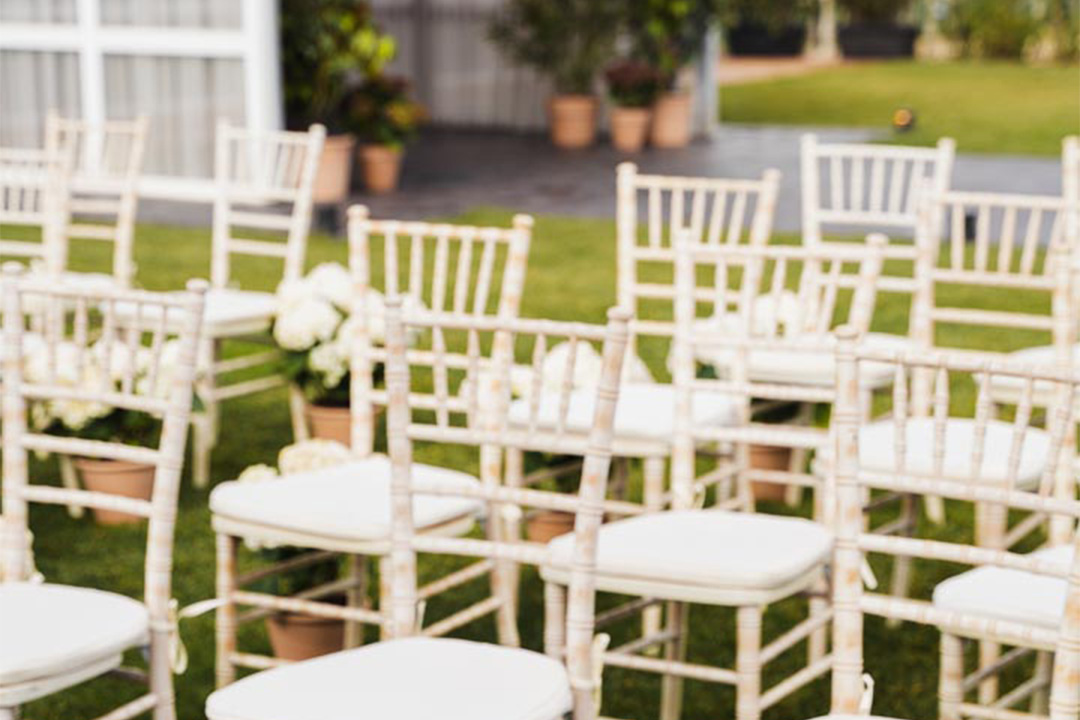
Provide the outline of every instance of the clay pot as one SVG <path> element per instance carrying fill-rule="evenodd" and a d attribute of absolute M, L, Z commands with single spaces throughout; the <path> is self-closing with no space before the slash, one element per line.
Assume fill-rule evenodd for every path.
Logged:
<path fill-rule="evenodd" d="M 589 146 L 595 143 L 597 102 L 594 97 L 587 95 L 557 95 L 552 98 L 549 105 L 551 140 L 555 146 L 566 149 L 576 149 Z"/>
<path fill-rule="evenodd" d="M 615 148 L 621 152 L 628 153 L 638 153 L 643 147 L 647 138 L 651 113 L 650 109 L 646 108 L 626 107 L 613 107 L 611 113 L 610 122 L 612 143 Z"/>
<path fill-rule="evenodd" d="M 653 112 L 651 135 L 651 143 L 657 148 L 681 148 L 689 144 L 691 137 L 691 115 L 692 107 L 691 96 L 685 92 L 673 92 L 662 95 L 655 104 Z"/>
<path fill-rule="evenodd" d="M 547 510 L 541 510 L 530 515 L 526 522 L 526 536 L 531 541 L 539 543 L 545 543 L 556 537 L 574 530 L 575 514 L 567 512 Z"/>
<path fill-rule="evenodd" d="M 786 471 L 790 468 L 792 448 L 788 447 L 756 445 L 752 444 L 749 449 L 749 460 L 750 466 L 756 469 Z M 770 501 L 779 502 L 784 500 L 785 496 L 786 486 L 778 483 L 754 482 L 752 488 L 755 499 L 759 501 Z"/>
<path fill-rule="evenodd" d="M 402 150 L 396 147 L 377 145 L 363 145 L 360 149 L 360 155 L 365 185 L 371 194 L 384 194 L 395 191 L 398 186 L 402 156 Z"/>
<path fill-rule="evenodd" d="M 344 648 L 344 638 L 345 622 L 339 619 L 317 617 L 290 613 L 277 613 L 266 618 L 266 625 L 272 649 L 277 658 L 293 661 L 300 661 L 340 651 Z"/>
<path fill-rule="evenodd" d="M 350 411 L 349 407 L 329 407 L 307 404 L 306 415 L 312 437 L 339 442 L 347 447 L 351 445 Z"/>
<path fill-rule="evenodd" d="M 150 500 L 153 490 L 155 469 L 153 465 L 117 460 L 105 460 L 82 458 L 75 458 L 73 463 L 81 478 L 83 484 L 88 490 L 137 499 Z M 118 525 L 138 523 L 146 519 L 139 516 L 117 511 L 94 508 L 93 512 L 96 521 L 103 525 Z"/>
<path fill-rule="evenodd" d="M 313 189 L 313 202 L 317 204 L 342 204 L 348 199 L 352 172 L 352 163 L 356 142 L 355 136 L 350 135 L 335 135 L 326 138 L 320 158 L 318 171 L 315 178 Z"/>

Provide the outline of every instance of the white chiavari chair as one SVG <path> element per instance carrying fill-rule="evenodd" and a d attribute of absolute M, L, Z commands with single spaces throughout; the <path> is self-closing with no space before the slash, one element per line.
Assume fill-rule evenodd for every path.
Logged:
<path fill-rule="evenodd" d="M 232 269 L 236 257 L 277 259 L 283 263 L 275 284 L 299 279 L 303 272 L 312 212 L 312 191 L 326 128 L 315 124 L 306 132 L 255 132 L 223 122 L 218 123 L 215 150 L 215 196 L 213 214 L 211 276 L 199 362 L 198 393 L 204 408 L 193 417 L 193 480 L 196 487 L 206 487 L 210 479 L 211 454 L 218 437 L 220 403 L 282 386 L 285 379 L 272 367 L 279 356 L 278 352 L 259 350 L 222 360 L 222 344 L 228 340 L 248 339 L 265 344 L 278 307 L 274 291 L 243 290 L 235 287 Z M 242 372 L 247 374 L 245 379 L 228 382 L 225 377 Z M 260 376 L 250 376 L 261 369 Z"/>
<path fill-rule="evenodd" d="M 19 279 L 17 269 L 5 270 L 3 290 L 3 476 L 4 534 L 2 538 L 4 577 L 0 589 L 0 718 L 15 718 L 20 705 L 116 670 L 146 679 L 150 690 L 102 717 L 121 720 L 152 712 L 155 720 L 175 719 L 172 673 L 174 621 L 170 611 L 173 540 L 179 488 L 191 406 L 197 343 L 201 325 L 205 283 L 191 282 L 187 293 L 170 295 L 124 290 L 69 289 L 40 277 Z M 37 503 L 64 504 L 118 511 L 149 519 L 144 592 L 140 599 L 96 589 L 31 581 L 28 557 L 28 505 Z M 33 483 L 29 476 L 28 453 L 37 451 L 136 462 L 154 466 L 153 496 L 148 500 Z M 47 434 L 31 428 L 31 412 L 38 403 L 96 403 L 160 418 L 160 439 L 152 447 Z M 165 322 L 155 322 L 120 330 L 116 319 L 118 304 L 134 305 L 141 316 L 162 318 L 167 311 L 175 314 L 180 330 L 174 353 L 169 351 Z M 120 668 L 125 650 L 147 648 L 148 670 Z M 101 380 L 81 382 L 79 373 L 103 358 L 106 370 L 84 376 Z M 32 339 L 43 354 L 41 366 L 31 366 L 26 352 Z M 27 313 L 38 320 L 33 337 L 23 328 Z M 136 381 L 135 372 L 144 359 L 147 383 Z M 92 313 L 102 313 L 101 327 L 92 326 Z M 109 362 L 125 368 L 117 379 Z"/>
<path fill-rule="evenodd" d="M 973 536 L 947 540 L 884 536 L 867 532 L 861 522 L 868 489 L 944 497 L 959 505 L 992 505 L 1004 511 L 1060 516 L 1075 528 L 1080 509 L 1075 493 L 1064 497 L 1056 492 L 1058 465 L 1071 465 L 1070 428 L 1074 423 L 1079 376 L 1070 370 L 1034 370 L 1022 365 L 943 352 L 888 353 L 858 345 L 855 331 L 841 328 L 837 352 L 837 402 L 833 420 L 835 464 L 832 477 L 836 495 L 833 607 L 834 655 L 832 706 L 834 719 L 866 715 L 869 703 L 864 688 L 863 620 L 868 615 L 932 625 L 942 630 L 940 678 L 940 717 L 946 720 L 969 718 L 1020 720 L 1030 718 L 1072 719 L 1080 715 L 1080 552 L 1076 535 L 1063 545 L 1026 553 L 982 546 Z M 868 461 L 885 449 L 864 442 L 872 427 L 859 411 L 857 386 L 864 367 L 891 364 L 897 375 L 896 388 L 906 387 L 914 376 L 928 372 L 936 381 L 929 458 L 884 469 Z M 936 585 L 930 598 L 914 599 L 891 597 L 864 589 L 868 557 L 915 558 L 923 562 L 973 567 Z M 980 472 L 956 472 L 956 462 L 946 458 L 953 434 L 950 428 L 950 390 L 957 376 L 975 378 L 977 397 L 965 462 Z M 998 374 L 1021 378 L 1024 389 L 1008 437 L 995 441 L 989 430 L 993 403 L 988 389 Z M 966 699 L 997 672 L 1034 652 L 1040 655 L 1032 676 L 990 704 Z M 997 662 L 966 675 L 963 638 L 1005 644 L 1015 648 Z M 1051 385 L 1057 387 L 1045 430 L 1031 425 L 1036 386 Z M 1048 447 L 1049 462 L 1042 465 L 1035 489 L 1024 489 L 1031 438 Z M 894 401 L 893 420 L 903 428 L 913 409 L 908 397 L 899 393 Z M 910 457 L 903 433 L 895 433 L 898 440 L 888 451 L 898 457 Z M 989 484 L 984 477 L 1004 466 L 1006 472 Z M 1033 703 L 1029 713 L 1014 708 L 1025 701 Z"/>
<path fill-rule="evenodd" d="M 65 282 L 125 287 L 131 287 L 134 280 L 134 236 L 138 197 L 138 184 L 144 157 L 148 120 L 145 116 L 129 121 L 109 121 L 95 126 L 78 119 L 61 118 L 51 111 L 46 120 L 45 148 L 51 152 L 68 154 L 71 159 L 68 200 L 67 224 L 63 230 L 63 265 Z M 87 240 L 111 243 L 112 247 L 112 267 L 110 274 L 73 272 L 67 268 L 71 240 Z"/>
<path fill-rule="evenodd" d="M 39 263 L 42 271 L 54 274 L 62 272 L 65 261 L 63 233 L 67 223 L 70 163 L 70 156 L 61 152 L 34 149 L 0 148 L 0 260 Z"/>
<path fill-rule="evenodd" d="M 350 360 L 350 428 L 354 461 L 344 465 L 285 476 L 264 484 L 232 481 L 217 485 L 210 497 L 213 527 L 218 536 L 218 599 L 225 603 L 218 613 L 218 686 L 233 682 L 236 666 L 264 667 L 267 659 L 237 651 L 237 605 L 243 604 L 264 612 L 291 608 L 296 600 L 244 589 L 248 580 L 236 574 L 235 561 L 239 540 L 311 549 L 313 558 L 336 552 L 348 557 L 349 575 L 331 588 L 327 595 L 349 586 L 349 608 L 323 602 L 324 594 L 306 594 L 304 603 L 347 618 L 347 645 L 360 642 L 359 622 L 370 621 L 376 611 L 357 606 L 366 592 L 367 558 L 375 558 L 385 571 L 390 523 L 387 499 L 391 482 L 391 460 L 376 451 L 378 410 L 386 406 L 386 396 L 376 381 L 377 370 L 384 364 L 380 327 L 386 327 L 380 303 L 371 302 L 372 290 L 407 298 L 410 312 L 425 311 L 449 317 L 510 318 L 518 315 L 531 237 L 532 218 L 518 215 L 512 228 L 460 226 L 370 219 L 366 207 L 355 206 L 349 209 L 350 267 L 354 282 L 353 301 L 354 347 Z M 458 503 L 416 516 L 417 527 L 442 534 L 467 534 L 474 526 L 476 506 Z M 496 613 L 501 641 L 517 645 L 514 589 L 505 574 L 492 577 L 493 595 L 479 604 Z M 475 569 L 439 580 L 445 591 L 485 574 Z M 413 470 L 437 476 L 469 477 L 440 467 L 416 464 Z M 260 569 L 259 578 L 295 569 L 296 562 L 285 561 L 280 568 Z M 353 511 L 357 507 L 367 508 L 366 515 Z"/>
<path fill-rule="evenodd" d="M 412 314 L 403 322 L 400 297 L 387 302 L 387 389 L 389 436 L 393 483 L 384 503 L 392 513 L 392 528 L 387 544 L 391 590 L 383 620 L 389 640 L 270 670 L 241 680 L 209 696 L 206 711 L 210 720 L 327 720 L 354 713 L 361 707 L 374 716 L 424 719 L 433 717 L 477 720 L 558 719 L 595 720 L 599 709 L 599 668 L 593 633 L 596 536 L 602 520 L 614 415 L 627 334 L 627 316 L 614 310 L 607 326 L 464 315 Z M 569 607 L 561 607 L 544 633 L 564 639 L 566 652 L 547 656 L 527 650 L 465 640 L 434 638 L 439 622 L 422 627 L 424 589 L 417 584 L 418 553 L 467 556 L 487 565 L 510 561 L 539 565 L 548 560 L 547 547 L 501 533 L 498 516 L 526 505 L 577 513 L 567 568 L 571 590 Z M 506 423 L 511 391 L 510 367 L 515 349 L 522 353 L 553 338 L 590 345 L 603 343 L 601 377 L 587 407 L 571 407 L 571 385 L 564 382 L 558 428 L 521 430 Z M 566 451 L 586 457 L 578 496 L 532 489 L 507 488 L 500 481 L 504 447 L 530 447 L 534 442 L 546 447 L 565 444 Z M 422 531 L 421 505 L 456 500 L 489 507 L 489 527 L 485 538 L 453 538 Z M 468 482 L 419 472 L 412 455 L 434 444 L 441 452 L 454 445 L 476 457 L 481 477 Z M 565 430 L 568 413 L 584 412 L 594 417 L 588 437 Z M 432 337 L 430 348 L 408 347 L 407 336 L 416 333 Z M 544 380 L 538 375 L 530 379 L 535 388 Z"/>
<path fill-rule="evenodd" d="M 804 243 L 815 245 L 830 239 L 844 239 L 844 235 L 862 237 L 869 231 L 886 233 L 892 241 L 899 235 L 913 236 L 916 228 L 920 187 L 924 183 L 936 193 L 949 190 L 955 153 L 955 141 L 943 137 L 934 148 L 926 148 L 872 144 L 827 143 L 819 140 L 816 135 L 807 134 L 802 137 L 800 150 L 802 231 Z M 879 280 L 880 290 L 910 295 L 915 287 L 912 277 L 886 275 Z M 886 260 L 901 261 L 908 268 L 915 258 L 915 247 L 911 244 L 891 242 L 886 252 Z M 887 273 L 897 272 L 889 267 Z"/>

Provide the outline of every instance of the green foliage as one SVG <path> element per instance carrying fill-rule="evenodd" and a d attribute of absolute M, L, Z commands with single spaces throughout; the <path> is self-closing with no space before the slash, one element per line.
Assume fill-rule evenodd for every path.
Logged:
<path fill-rule="evenodd" d="M 943 27 L 948 34 L 962 43 L 966 54 L 976 57 L 997 58 L 1022 58 L 1026 44 L 1036 35 L 1040 25 L 1032 11 L 1031 3 L 1026 0 L 964 0 L 952 3 L 949 14 Z"/>
<path fill-rule="evenodd" d="M 396 53 L 396 44 L 392 38 L 381 33 L 375 25 L 368 4 L 362 0 L 281 0 L 282 66 L 287 114 L 293 126 L 303 127 L 313 122 L 325 123 L 333 132 L 341 129 L 341 106 L 349 91 L 362 77 L 380 72 Z"/>
<path fill-rule="evenodd" d="M 648 64 L 640 61 L 625 60 L 609 67 L 605 74 L 609 95 L 615 104 L 624 107 L 651 107 L 663 88 L 663 78 L 657 70 Z"/>
<path fill-rule="evenodd" d="M 345 122 L 347 129 L 365 143 L 400 147 L 414 138 L 425 116 L 424 108 L 409 97 L 409 82 L 403 78 L 377 73 L 368 76 L 348 97 L 345 104 Z"/>
<path fill-rule="evenodd" d="M 634 47 L 633 55 L 644 60 L 660 71 L 668 87 L 673 86 L 678 71 L 692 61 L 700 51 L 705 37 L 711 25 L 718 21 L 725 6 L 724 0 L 628 0 L 623 4 L 628 30 Z"/>
<path fill-rule="evenodd" d="M 726 25 L 733 25 L 737 24 L 761 26 L 774 33 L 792 25 L 799 25 L 803 23 L 816 12 L 817 0 L 727 0 L 722 9 L 720 19 Z"/>
<path fill-rule="evenodd" d="M 900 13 L 911 5 L 911 0 L 838 0 L 839 8 L 846 12 L 850 22 L 861 24 L 888 24 L 896 22 Z"/>
<path fill-rule="evenodd" d="M 574 94 L 590 94 L 595 75 L 612 57 L 623 6 L 619 0 L 510 0 L 500 14 L 495 17 L 489 27 L 489 37 L 511 60 L 531 67 L 551 77 L 557 93 Z"/>

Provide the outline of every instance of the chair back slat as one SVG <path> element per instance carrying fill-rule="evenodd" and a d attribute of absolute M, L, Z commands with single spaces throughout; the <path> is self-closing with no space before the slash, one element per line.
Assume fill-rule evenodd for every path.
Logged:
<path fill-rule="evenodd" d="M 39 260 L 46 272 L 59 273 L 66 267 L 63 235 L 67 220 L 71 155 L 59 150 L 42 150 L 15 148 L 0 148 L 0 261 L 15 259 L 20 261 Z M 23 235 L 7 235 L 8 229 L 14 226 L 21 227 L 38 237 L 28 239 Z"/>
<path fill-rule="evenodd" d="M 192 403 L 197 343 L 202 319 L 206 282 L 189 282 L 187 293 L 167 294 L 125 290 L 96 291 L 67 288 L 39 277 L 20 278 L 19 267 L 6 266 L 3 280 L 3 503 L 7 533 L 2 539 L 4 578 L 13 579 L 27 576 L 25 538 L 29 502 L 58 503 L 129 512 L 149 518 L 145 571 L 145 597 L 153 624 L 168 622 L 173 539 L 180 479 Z M 78 489 L 63 489 L 30 484 L 27 461 L 31 450 L 74 456 L 124 460 L 154 466 L 153 494 L 149 501 L 124 499 Z M 120 410 L 145 414 L 158 423 L 146 446 L 109 439 L 97 440 L 51 433 L 57 419 L 72 433 L 79 432 L 66 419 L 83 412 L 88 422 Z M 113 318 L 117 304 L 138 305 L 146 318 L 170 314 L 180 335 L 165 351 L 162 324 L 141 326 L 132 333 L 102 332 L 103 318 Z"/>
<path fill-rule="evenodd" d="M 226 287 L 232 279 L 232 260 L 235 255 L 283 258 L 282 280 L 298 280 L 303 272 L 313 207 L 314 185 L 326 133 L 323 125 L 313 125 L 305 132 L 257 132 L 233 126 L 223 120 L 217 124 L 215 151 L 215 185 L 211 277 L 214 288 Z M 256 237 L 250 237 L 252 230 L 258 231 Z"/>

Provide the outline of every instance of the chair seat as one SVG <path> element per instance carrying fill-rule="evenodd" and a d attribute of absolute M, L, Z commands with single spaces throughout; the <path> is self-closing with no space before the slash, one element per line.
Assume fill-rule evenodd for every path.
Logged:
<path fill-rule="evenodd" d="M 117 280 L 112 274 L 103 273 L 64 271 L 60 276 L 60 280 L 64 285 L 81 290 L 93 291 L 98 290 L 110 290 L 120 288 Z"/>
<path fill-rule="evenodd" d="M 675 430 L 675 391 L 673 386 L 660 384 L 626 384 L 620 390 L 614 423 L 615 440 L 644 440 L 669 442 Z M 722 394 L 698 392 L 693 395 L 692 419 L 695 426 L 725 426 L 737 422 L 737 407 L 730 397 Z M 581 388 L 571 392 L 566 420 L 566 429 L 587 433 L 592 427 L 595 410 L 595 388 Z M 555 427 L 560 411 L 559 393 L 548 393 L 541 396 L 537 416 L 537 426 L 547 429 Z M 526 397 L 513 401 L 509 409 L 509 422 L 519 427 L 528 423 L 530 415 L 530 401 Z"/>
<path fill-rule="evenodd" d="M 391 517 L 390 506 L 391 465 L 387 456 L 376 455 L 345 464 L 261 481 L 229 481 L 216 486 L 209 497 L 215 529 L 270 544 L 300 544 L 305 547 L 365 551 L 379 550 L 372 543 L 382 547 L 389 542 Z M 443 528 L 453 534 L 469 530 L 482 505 L 478 500 L 448 496 L 420 496 L 414 498 L 414 524 L 419 529 Z M 477 479 L 467 474 L 435 466 L 413 464 L 414 478 L 430 477 L 468 485 L 478 483 Z"/>
<path fill-rule="evenodd" d="M 601 525 L 599 536 L 597 588 L 603 591 L 721 605 L 770 602 L 802 589 L 817 579 L 831 552 L 832 536 L 822 525 L 805 519 L 714 510 L 656 512 Z M 570 533 L 551 540 L 549 560 L 541 572 L 545 580 L 567 584 L 574 536 Z"/>
<path fill-rule="evenodd" d="M 946 580 L 936 586 L 933 595 L 933 604 L 939 608 L 1001 620 L 1027 623 L 1054 630 L 1060 627 L 1064 611 L 1067 586 L 1065 578 L 1032 573 L 1021 570 L 990 566 L 983 566 L 962 573 Z M 1073 557 L 1073 549 L 1071 545 L 1038 550 L 1034 556 L 1051 563 L 1060 564 L 1063 571 L 1067 571 Z"/>
<path fill-rule="evenodd" d="M 60 585 L 12 582 L 0 585 L 0 691 L 9 686 L 74 673 L 89 665 L 105 661 L 115 656 L 118 664 L 121 652 L 148 642 L 149 624 L 147 608 L 143 603 L 122 595 L 92 589 Z"/>
<path fill-rule="evenodd" d="M 277 300 L 273 293 L 222 288 L 212 288 L 205 294 L 204 331 L 212 337 L 220 337 L 264 331 L 270 327 L 277 313 Z M 134 320 L 135 306 L 129 303 L 118 303 L 116 311 L 118 319 L 122 322 L 130 322 Z M 152 312 L 144 307 L 143 322 L 153 322 L 159 310 Z M 183 314 L 177 309 L 175 317 L 169 317 L 170 324 L 178 323 Z"/>
<path fill-rule="evenodd" d="M 887 418 L 860 428 L 859 441 L 860 464 L 864 471 L 890 473 L 896 470 L 895 434 L 897 425 Z M 973 420 L 964 418 L 949 418 L 946 423 L 943 476 L 955 478 L 970 478 L 972 474 L 973 447 L 975 424 Z M 1001 484 L 1006 480 L 1013 437 L 1013 424 L 991 419 L 987 424 L 980 480 L 989 484 Z M 933 418 L 912 418 L 906 422 L 906 471 L 918 475 L 932 475 L 934 467 L 935 430 Z M 1030 427 L 1025 434 L 1015 486 L 1023 490 L 1036 488 L 1049 457 L 1050 439 L 1046 431 Z M 818 461 L 827 466 L 830 449 L 825 447 Z"/>
<path fill-rule="evenodd" d="M 410 638 L 377 643 L 254 674 L 211 694 L 205 706 L 208 720 L 356 720 L 360 718 L 410 720 L 559 720 L 572 709 L 572 695 L 566 670 L 560 662 L 532 651 L 455 639 Z"/>
<path fill-rule="evenodd" d="M 835 383 L 835 353 L 828 349 L 836 339 L 833 335 L 813 338 L 803 343 L 806 347 L 799 348 L 800 340 L 792 337 L 790 348 L 753 349 L 747 359 L 749 379 L 755 382 L 832 387 Z M 887 363 L 867 362 L 860 367 L 860 380 L 864 388 L 876 389 L 891 386 L 895 369 Z M 866 333 L 862 341 L 875 350 L 902 352 L 911 349 L 911 342 L 905 337 L 881 333 Z M 719 371 L 732 366 L 737 349 L 728 348 L 714 349 L 699 344 L 697 361 L 715 366 Z"/>
<path fill-rule="evenodd" d="M 1006 357 L 1009 361 L 1039 369 L 1052 369 L 1056 363 L 1056 349 L 1052 346 L 1039 346 L 1024 349 L 1011 353 Z M 1018 403 L 1026 385 L 1024 378 L 1000 375 L 992 375 L 989 389 L 991 397 L 996 401 L 1002 403 Z M 1054 384 L 1044 381 L 1035 383 L 1033 401 L 1035 405 L 1045 407 L 1053 402 Z M 1074 366 L 1078 365 L 1077 361 L 1080 357 L 1080 344 L 1073 347 L 1072 355 Z"/>

